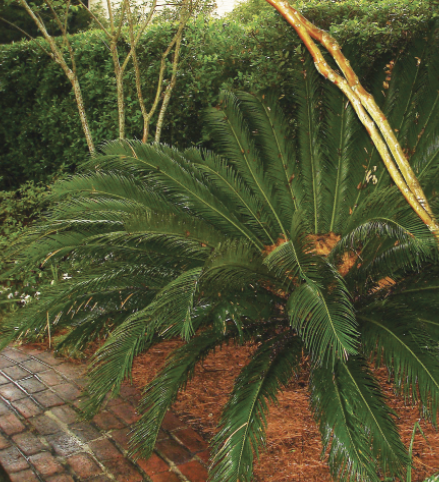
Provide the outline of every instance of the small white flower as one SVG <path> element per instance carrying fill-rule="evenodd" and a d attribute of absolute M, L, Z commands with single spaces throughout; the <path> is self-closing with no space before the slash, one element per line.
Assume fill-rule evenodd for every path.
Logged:
<path fill-rule="evenodd" d="M 50 284 L 53 285 L 55 282 L 55 280 L 52 280 Z"/>
<path fill-rule="evenodd" d="M 12 299 L 14 296 L 13 292 L 12 294 L 11 292 L 7 297 L 8 299 Z"/>

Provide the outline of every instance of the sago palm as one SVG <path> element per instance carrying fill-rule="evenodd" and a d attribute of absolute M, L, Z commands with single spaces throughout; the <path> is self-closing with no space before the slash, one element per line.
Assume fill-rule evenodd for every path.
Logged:
<path fill-rule="evenodd" d="M 270 404 L 297 371 L 304 352 L 311 358 L 310 400 L 334 477 L 338 480 L 379 481 L 384 476 L 403 477 L 408 458 L 389 407 L 371 370 L 372 364 L 385 364 L 394 383 L 395 391 L 420 404 L 423 413 L 435 424 L 439 401 L 438 320 L 439 265 L 437 242 L 394 186 L 351 107 L 336 88 L 321 81 L 309 58 L 303 57 L 303 68 L 293 85 L 297 106 L 294 123 L 289 126 L 274 96 L 224 92 L 218 105 L 206 115 L 218 153 L 192 149 L 181 152 L 167 146 L 118 141 L 108 144 L 83 173 L 57 184 L 53 190 L 58 203 L 36 230 L 19 263 L 44 264 L 68 256 L 78 273 L 45 293 L 43 299 L 2 324 L 3 341 L 41 335 L 49 318 L 59 328 L 67 329 L 58 346 L 80 349 L 105 331 L 112 333 L 92 358 L 86 412 L 90 415 L 100 407 L 108 392 L 117 393 L 122 381 L 130 375 L 134 356 L 165 340 L 180 336 L 186 343 L 174 352 L 159 375 L 146 387 L 139 409 L 141 415 L 132 439 L 132 453 L 145 456 L 151 454 L 164 416 L 193 375 L 195 366 L 222 344 L 254 343 L 254 354 L 237 379 L 214 439 L 210 480 L 217 482 L 251 481 L 254 459 L 264 446 L 266 418 Z M 438 212 L 439 59 L 427 40 L 420 40 L 387 65 L 392 77 L 385 97 L 381 94 L 383 78 L 378 75 L 372 90 L 382 98 L 382 107 L 395 129 L 434 211 Z"/>

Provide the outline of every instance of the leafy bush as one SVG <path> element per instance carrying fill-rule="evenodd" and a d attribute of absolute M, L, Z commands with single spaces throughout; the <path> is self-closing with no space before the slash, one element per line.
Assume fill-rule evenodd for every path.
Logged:
<path fill-rule="evenodd" d="M 187 343 L 173 353 L 161 373 L 146 387 L 139 409 L 141 416 L 132 438 L 132 453 L 151 455 L 164 415 L 193 374 L 195 365 L 224 343 L 254 343 L 255 352 L 238 377 L 213 442 L 212 482 L 251 481 L 254 457 L 265 445 L 266 415 L 278 392 L 299 369 L 302 352 L 311 357 L 311 403 L 334 476 L 340 480 L 380 481 L 386 475 L 403 478 L 409 459 L 382 391 L 367 362 L 384 363 L 397 391 L 409 401 L 419 401 L 422 413 L 436 423 L 439 404 L 438 322 L 439 258 L 437 240 L 407 204 L 392 182 L 369 138 L 350 105 L 336 87 L 319 77 L 309 56 L 303 55 L 293 80 L 295 96 L 294 124 L 286 120 L 274 94 L 223 93 L 217 107 L 210 109 L 206 117 L 218 154 L 193 148 L 183 151 L 167 146 L 118 141 L 105 145 L 101 154 L 87 162 L 86 171 L 54 186 L 53 198 L 60 202 L 26 242 L 31 244 L 22 254 L 21 266 L 41 266 L 48 259 L 74 258 L 78 273 L 48 290 L 42 300 L 1 324 L 3 346 L 16 337 L 32 338 L 45 333 L 47 315 L 56 327 L 68 330 L 58 346 L 82 349 L 104 331 L 112 333 L 92 359 L 86 413 L 93 416 L 109 392 L 116 396 L 124 379 L 130 376 L 134 356 L 171 337 L 181 336 Z M 438 216 L 439 60 L 436 50 L 438 31 L 434 28 L 392 60 L 388 90 L 383 88 L 385 62 L 377 68 L 371 88 L 409 157 L 433 209 Z"/>
<path fill-rule="evenodd" d="M 300 67 L 301 45 L 296 34 L 271 7 L 262 8 L 258 16 L 251 15 L 252 5 L 260 5 L 252 3 L 237 12 L 249 11 L 244 23 L 231 19 L 211 19 L 199 17 L 188 25 L 183 42 L 180 72 L 168 112 L 162 140 L 175 146 L 186 147 L 200 143 L 201 113 L 205 107 L 216 104 L 220 87 L 255 90 L 274 85 L 284 97 L 287 110 L 294 100 L 293 72 Z M 3 175 L 3 188 L 16 188 L 22 182 L 30 179 L 43 180 L 62 165 L 71 172 L 87 152 L 71 88 L 61 71 L 34 43 L 26 41 L 0 47 L 0 110 L 4 120 L 0 126 L 0 169 Z M 403 48 L 413 33 L 425 30 L 427 20 L 436 16 L 439 8 L 424 1 L 405 1 L 349 2 L 316 1 L 303 3 L 303 12 L 319 25 L 329 28 L 344 45 L 354 43 L 358 70 L 367 77 L 369 65 L 386 52 Z M 116 88 L 110 56 L 104 39 L 99 31 L 89 31 L 70 37 L 76 53 L 80 80 L 93 136 L 97 144 L 117 137 Z M 158 23 L 143 37 L 139 50 L 145 100 L 149 104 L 154 95 L 161 54 L 171 38 L 173 26 L 168 23 Z M 127 137 L 141 137 L 142 125 L 136 95 L 133 71 L 128 69 L 126 76 Z"/>

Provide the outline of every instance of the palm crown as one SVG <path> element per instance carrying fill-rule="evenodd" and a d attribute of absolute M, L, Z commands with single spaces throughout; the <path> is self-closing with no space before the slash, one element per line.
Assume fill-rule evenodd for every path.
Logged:
<path fill-rule="evenodd" d="M 116 141 L 109 144 L 89 162 L 90 171 L 57 184 L 53 195 L 61 200 L 36 231 L 21 261 L 42 263 L 68 255 L 76 264 L 79 274 L 53 288 L 42 301 L 3 323 L 4 343 L 14 337 L 44 332 L 47 314 L 68 331 L 59 346 L 83 347 L 106 329 L 112 333 L 93 357 L 85 411 L 92 415 L 110 390 L 116 394 L 122 381 L 129 376 L 134 356 L 170 337 L 181 336 L 187 343 L 172 354 L 162 372 L 147 386 L 139 408 L 141 415 L 132 440 L 133 454 L 150 455 L 164 415 L 193 374 L 195 365 L 223 343 L 255 343 L 255 353 L 236 381 L 213 444 L 212 482 L 251 481 L 254 456 L 264 444 L 265 419 L 270 403 L 298 369 L 303 351 L 311 356 L 311 402 L 334 476 L 340 480 L 379 480 L 383 472 L 400 477 L 407 463 L 407 454 L 379 386 L 369 367 L 370 361 L 385 364 L 394 380 L 396 391 L 420 403 L 425 414 L 435 423 L 439 400 L 439 367 L 436 350 L 439 337 L 438 306 L 439 274 L 437 242 L 391 183 L 368 137 L 345 98 L 333 86 L 322 83 L 309 58 L 303 58 L 303 70 L 293 86 L 298 107 L 294 125 L 289 126 L 273 95 L 222 92 L 219 105 L 206 115 L 218 153 L 192 149 L 180 152 L 168 146 Z M 439 59 L 422 39 L 387 66 L 392 77 L 382 108 L 397 132 L 434 210 L 439 206 L 435 192 L 439 162 L 437 147 L 439 120 Z M 371 91 L 380 92 L 383 79 L 379 77 Z"/>

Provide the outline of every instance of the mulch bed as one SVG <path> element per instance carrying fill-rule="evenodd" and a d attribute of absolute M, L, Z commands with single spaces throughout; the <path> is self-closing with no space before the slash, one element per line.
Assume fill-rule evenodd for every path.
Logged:
<path fill-rule="evenodd" d="M 322 447 L 319 430 L 309 409 L 308 374 L 306 359 L 299 377 L 291 381 L 288 386 L 278 397 L 278 405 L 271 405 L 267 430 L 267 448 L 261 455 L 260 461 L 255 464 L 255 473 L 257 482 L 332 482 L 325 458 L 321 458 Z M 230 345 L 225 346 L 209 356 L 196 369 L 194 377 L 172 408 L 177 415 L 208 440 L 216 433 L 222 409 L 225 404 L 232 389 L 234 381 L 243 367 L 248 363 L 253 348 L 249 346 L 240 346 Z M 422 420 L 420 423 L 427 441 L 417 432 L 413 453 L 415 465 L 411 482 L 421 482 L 427 477 L 439 472 L 439 434 L 430 423 Z M 160 344 L 135 359 L 133 369 L 133 384 L 141 390 L 157 374 L 172 351 L 184 343 L 180 340 L 172 340 Z M 403 441 L 408 448 L 415 422 L 420 420 L 418 407 L 405 406 L 404 401 L 394 395 L 392 385 L 387 379 L 387 371 L 383 368 L 374 371 L 388 399 L 388 404 L 400 415 L 397 424 Z M 33 345 L 42 349 L 48 349 L 47 341 Z M 95 350 L 87 350 L 87 358 Z"/>
<path fill-rule="evenodd" d="M 267 448 L 256 465 L 255 472 L 257 479 L 261 482 L 328 482 L 332 480 L 325 459 L 321 459 L 322 446 L 318 428 L 309 409 L 308 372 L 305 361 L 302 372 L 297 379 L 292 380 L 284 392 L 279 395 L 277 405 L 271 407 L 267 431 Z M 216 426 L 220 418 L 222 408 L 226 402 L 232 389 L 234 380 L 248 361 L 253 348 L 246 346 L 240 347 L 229 345 L 210 355 L 196 370 L 195 375 L 185 392 L 181 393 L 173 408 L 178 415 L 208 440 L 217 432 Z M 413 453 L 415 464 L 411 481 L 419 482 L 439 471 L 439 434 L 430 423 L 422 421 L 421 426 L 427 441 L 420 434 L 416 435 Z M 172 350 L 181 345 L 182 341 L 168 341 L 136 358 L 133 371 L 133 382 L 138 388 L 143 388 L 161 368 L 167 356 Z M 385 368 L 374 371 L 389 399 L 389 404 L 399 415 L 397 422 L 404 443 L 408 446 L 415 422 L 419 420 L 419 411 L 417 407 L 405 406 L 403 400 L 394 396 L 392 384 L 388 382 Z"/>

